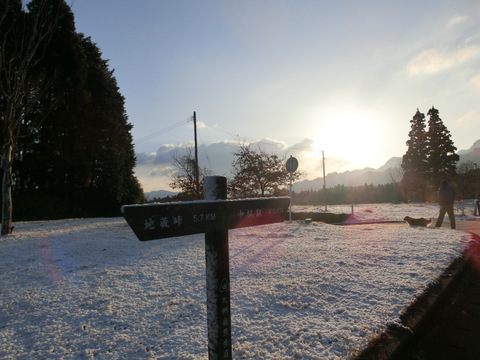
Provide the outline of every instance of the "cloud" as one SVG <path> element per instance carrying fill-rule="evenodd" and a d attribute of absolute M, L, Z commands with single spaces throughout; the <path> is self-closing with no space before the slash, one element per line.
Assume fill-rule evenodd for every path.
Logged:
<path fill-rule="evenodd" d="M 451 53 L 442 53 L 435 49 L 429 49 L 424 51 L 415 57 L 407 66 L 407 70 L 409 75 L 429 74 L 441 72 L 466 61 L 470 59 L 478 53 L 479 49 L 475 46 L 471 46 Z"/>
<path fill-rule="evenodd" d="M 149 153 L 151 154 L 143 153 L 136 153 L 136 161 L 137 165 L 142 164 L 148 163 L 152 162 L 155 158 L 156 157 L 156 153 Z"/>
<path fill-rule="evenodd" d="M 155 152 L 147 154 L 145 153 L 136 153 L 137 166 L 147 164 L 154 164 L 171 163 L 171 153 L 176 147 L 172 144 L 164 144 Z"/>
<path fill-rule="evenodd" d="M 203 122 L 201 121 L 197 121 L 196 124 L 198 129 L 206 128 L 207 125 Z M 189 123 L 189 126 L 192 130 L 194 127 L 193 121 L 190 125 Z"/>
<path fill-rule="evenodd" d="M 137 164 L 135 172 L 145 191 L 164 190 L 170 190 L 169 184 L 177 170 L 172 164 L 174 156 L 181 156 L 186 155 L 188 151 L 193 150 L 194 146 L 194 142 L 186 142 L 178 145 L 168 144 L 160 146 L 156 152 L 149 154 L 142 153 L 136 154 L 137 158 Z M 233 154 L 238 147 L 239 143 L 235 141 L 220 141 L 211 144 L 201 145 L 198 149 L 199 163 L 201 168 L 205 168 L 211 171 L 215 175 L 230 176 L 231 164 L 234 158 Z"/>
<path fill-rule="evenodd" d="M 456 15 L 449 19 L 447 23 L 447 28 L 451 28 L 461 23 L 465 22 L 468 18 L 468 16 L 457 14 Z"/>
<path fill-rule="evenodd" d="M 287 146 L 285 142 L 276 139 L 268 138 L 261 138 L 263 139 L 256 140 L 251 142 L 250 145 L 251 146 L 255 149 L 255 148 L 259 148 L 268 153 L 279 155 L 284 155 L 287 149 Z"/>
<path fill-rule="evenodd" d="M 470 81 L 473 86 L 478 90 L 480 90 L 480 75 L 477 76 L 471 79 L 471 81 Z"/>
<path fill-rule="evenodd" d="M 474 124 L 478 124 L 478 121 L 480 117 L 480 112 L 476 111 L 477 110 L 473 110 L 468 112 L 468 113 L 461 117 L 456 120 L 457 124 L 458 124 L 463 127 L 468 128 L 472 127 Z"/>

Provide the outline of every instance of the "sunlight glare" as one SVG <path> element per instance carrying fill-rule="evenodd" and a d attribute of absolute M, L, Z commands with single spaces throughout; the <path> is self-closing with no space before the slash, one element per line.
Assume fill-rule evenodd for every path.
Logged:
<path fill-rule="evenodd" d="M 314 136 L 315 142 L 314 146 L 316 151 L 321 152 L 323 149 L 328 156 L 342 158 L 349 161 L 353 165 L 362 166 L 371 162 L 378 157 L 378 148 L 380 144 L 379 130 L 379 126 L 370 116 L 363 114 L 342 114 L 328 119 L 319 130 L 319 133 Z"/>

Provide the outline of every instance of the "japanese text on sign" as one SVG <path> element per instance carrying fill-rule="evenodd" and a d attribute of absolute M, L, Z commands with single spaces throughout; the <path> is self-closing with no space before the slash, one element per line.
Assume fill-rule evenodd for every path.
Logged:
<path fill-rule="evenodd" d="M 285 220 L 289 204 L 289 198 L 264 198 L 260 199 L 247 199 L 230 201 L 226 200 L 216 201 L 205 201 L 182 203 L 159 204 L 138 206 L 132 205 L 123 207 L 124 217 L 140 240 L 150 240 L 213 231 L 217 231 L 239 227 L 253 226 L 279 222 Z"/>

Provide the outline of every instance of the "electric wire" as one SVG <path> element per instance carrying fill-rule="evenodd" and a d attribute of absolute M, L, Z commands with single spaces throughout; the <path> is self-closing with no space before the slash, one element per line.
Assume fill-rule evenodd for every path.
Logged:
<path fill-rule="evenodd" d="M 191 116 L 188 118 L 183 120 L 166 127 L 137 140 L 134 145 L 137 145 L 150 140 L 163 134 L 186 124 L 187 124 L 192 121 L 193 117 Z"/>
<path fill-rule="evenodd" d="M 213 169 L 211 164 L 210 161 L 209 157 L 207 153 L 205 143 L 204 143 L 200 133 L 200 131 L 199 130 L 198 135 L 202 144 L 202 147 L 206 158 L 209 165 L 209 168 L 213 173 Z"/>
<path fill-rule="evenodd" d="M 193 116 L 189 116 L 188 118 L 173 124 L 157 131 L 135 141 L 135 145 L 137 145 L 153 139 L 159 136 L 177 128 L 187 124 L 193 121 Z M 215 130 L 226 134 L 230 136 L 239 144 L 242 142 L 240 135 L 230 132 L 208 124 L 203 121 L 202 122 L 204 125 Z M 260 141 L 247 137 L 243 137 L 244 141 L 256 142 L 256 143 L 268 146 L 276 146 L 276 144 L 264 141 Z M 318 152 L 307 148 L 289 147 L 289 150 L 305 151 L 310 152 Z M 205 155 L 206 151 L 204 146 Z M 208 162 L 209 160 L 207 155 Z"/>

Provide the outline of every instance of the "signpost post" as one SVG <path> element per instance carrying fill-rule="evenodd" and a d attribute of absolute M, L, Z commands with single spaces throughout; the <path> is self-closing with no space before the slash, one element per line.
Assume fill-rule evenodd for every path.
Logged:
<path fill-rule="evenodd" d="M 229 262 L 228 229 L 280 222 L 285 220 L 290 201 L 288 197 L 235 200 L 226 200 L 226 178 L 218 176 L 204 177 L 204 200 L 187 202 L 160 204 L 132 205 L 123 206 L 122 210 L 124 217 L 139 240 L 144 241 L 205 232 L 207 300 L 208 350 L 210 360 L 225 359 L 232 359 Z"/>
<path fill-rule="evenodd" d="M 290 195 L 289 214 L 289 221 L 291 221 L 292 214 L 291 210 L 292 202 L 292 184 L 293 172 L 297 171 L 298 165 L 298 161 L 295 157 L 291 156 L 290 157 L 286 163 L 286 168 L 290 175 L 290 185 L 289 187 L 290 191 Z"/>

